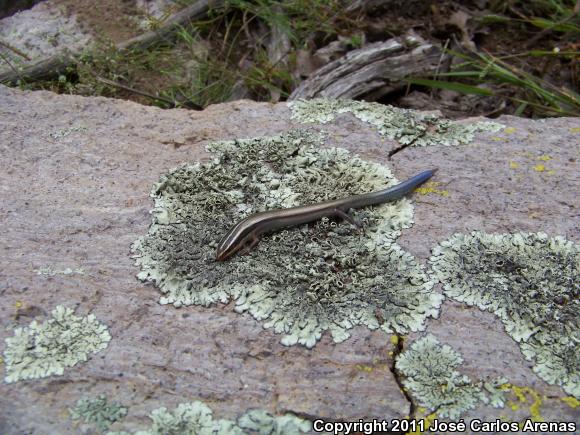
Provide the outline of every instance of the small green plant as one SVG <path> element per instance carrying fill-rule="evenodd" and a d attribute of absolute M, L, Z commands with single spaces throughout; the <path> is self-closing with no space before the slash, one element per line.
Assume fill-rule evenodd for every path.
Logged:
<path fill-rule="evenodd" d="M 325 44 L 340 35 L 352 38 L 352 46 L 362 43 L 357 27 L 360 23 L 345 12 L 348 2 L 341 0 L 287 0 L 283 1 L 261 0 L 227 0 L 224 7 L 210 10 L 206 18 L 179 29 L 175 37 L 165 39 L 145 49 L 118 49 L 112 41 L 103 40 L 80 57 L 73 68 L 56 80 L 19 84 L 28 89 L 48 89 L 56 92 L 124 98 L 165 107 L 187 106 L 197 108 L 229 100 L 237 88 L 237 95 L 262 100 L 276 101 L 289 95 L 296 84 L 292 72 L 296 64 L 296 54 L 299 49 Z M 272 57 L 271 50 L 272 38 L 284 40 L 282 52 Z M 153 30 L 162 27 L 168 15 L 148 21 Z M 179 5 L 191 4 L 191 0 L 178 0 Z"/>
<path fill-rule="evenodd" d="M 313 1 L 299 0 L 280 1 L 262 0 L 253 1 L 241 0 L 228 0 L 224 10 L 216 11 L 206 20 L 194 23 L 201 36 L 212 45 L 213 62 L 206 62 L 208 71 L 216 67 L 220 70 L 217 75 L 223 76 L 225 70 L 231 73 L 225 76 L 235 83 L 243 83 L 252 97 L 259 100 L 267 100 L 287 97 L 295 85 L 291 71 L 295 63 L 296 51 L 310 44 L 315 37 L 322 40 L 331 40 L 341 31 L 350 34 L 357 24 L 344 14 L 345 1 L 317 0 Z M 268 43 L 274 31 L 289 41 L 289 48 L 279 59 L 274 60 L 268 56 Z M 337 22 L 348 23 L 343 26 L 337 26 Z M 353 45 L 358 41 L 354 36 Z M 182 31 L 182 37 L 188 36 Z"/>
<path fill-rule="evenodd" d="M 555 22 L 567 19 L 577 13 L 575 0 L 492 0 L 490 3 L 490 10 L 495 13 L 502 14 L 506 20 L 513 19 L 523 21 L 535 25 L 543 21 L 546 22 L 551 21 Z M 541 24 L 537 26 L 544 28 Z M 507 13 L 510 17 L 505 16 Z M 534 22 L 535 19 L 540 21 Z"/>
<path fill-rule="evenodd" d="M 576 42 L 580 34 L 580 3 L 575 0 L 534 0 L 530 1 L 510 0 L 495 0 L 488 3 L 491 13 L 475 19 L 479 24 L 508 26 L 522 34 L 528 33 L 530 37 L 524 44 L 524 50 L 520 53 L 507 55 L 484 52 L 461 53 L 449 50 L 446 52 L 463 61 L 455 65 L 449 72 L 439 73 L 432 77 L 411 78 L 410 83 L 434 88 L 450 90 L 465 94 L 473 94 L 504 99 L 510 101 L 515 115 L 544 116 L 578 116 L 580 112 L 580 95 L 574 91 L 579 81 L 577 65 L 580 58 Z M 569 83 L 561 84 L 562 78 L 567 76 Z M 550 69 L 554 69 L 554 77 L 550 76 Z M 536 50 L 537 45 L 546 48 Z M 569 70 L 563 74 L 560 70 Z"/>
<path fill-rule="evenodd" d="M 470 84 L 418 78 L 409 79 L 410 83 L 441 89 L 445 89 L 467 94 L 500 97 L 510 100 L 517 105 L 515 114 L 520 115 L 527 111 L 532 115 L 547 116 L 580 116 L 580 95 L 573 90 L 557 86 L 546 80 L 525 71 L 507 62 L 516 55 L 501 58 L 485 53 L 474 53 L 469 55 L 453 51 L 448 52 L 453 55 L 465 61 L 455 66 L 451 72 L 441 73 L 436 78 L 449 78 L 460 79 L 470 82 Z M 537 51 L 524 53 L 517 56 L 539 56 L 578 57 L 580 53 L 576 52 L 550 53 Z M 482 83 L 493 83 L 497 85 L 493 90 L 476 86 Z"/>
<path fill-rule="evenodd" d="M 187 101 L 203 107 L 216 103 L 227 101 L 231 94 L 236 81 L 236 74 L 222 61 L 200 57 L 193 57 L 190 62 L 182 66 L 179 71 L 183 73 L 175 78 L 175 71 L 166 73 L 166 76 L 173 76 L 168 86 L 160 92 L 160 94 L 174 101 Z"/>

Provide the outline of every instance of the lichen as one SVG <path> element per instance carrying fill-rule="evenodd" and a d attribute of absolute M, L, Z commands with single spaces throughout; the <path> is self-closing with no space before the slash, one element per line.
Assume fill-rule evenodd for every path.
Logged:
<path fill-rule="evenodd" d="M 19 327 L 14 332 L 14 336 L 6 338 L 6 348 L 4 352 L 4 356 L 6 363 L 6 374 L 5 381 L 9 383 L 21 380 L 46 377 L 52 375 L 63 375 L 65 367 L 71 367 L 79 362 L 88 360 L 89 354 L 98 352 L 106 348 L 111 337 L 106 326 L 97 321 L 93 314 L 83 317 L 76 316 L 72 309 L 61 306 L 57 306 L 52 313 L 52 318 L 39 324 L 35 319 L 28 327 Z"/>
<path fill-rule="evenodd" d="M 73 126 L 75 127 L 70 127 L 66 128 L 53 132 L 49 133 L 49 136 L 53 139 L 62 139 L 68 136 L 73 133 L 80 132 L 85 132 L 89 129 L 83 126 Z"/>
<path fill-rule="evenodd" d="M 428 182 L 423 185 L 423 186 L 418 187 L 413 191 L 416 193 L 422 195 L 435 194 L 443 196 L 449 196 L 449 192 L 446 190 L 442 190 L 437 187 L 441 183 L 435 182 Z"/>
<path fill-rule="evenodd" d="M 494 122 L 477 122 L 473 123 L 455 122 L 434 114 L 427 114 L 408 109 L 404 109 L 382 104 L 342 99 L 314 99 L 310 100 L 299 100 L 288 103 L 292 112 L 291 119 L 304 123 L 327 123 L 333 120 L 339 114 L 349 112 L 362 121 L 370 124 L 377 129 L 380 134 L 397 141 L 403 145 L 423 146 L 432 145 L 445 145 L 449 146 L 469 143 L 473 140 L 475 132 L 486 131 L 497 131 L 505 126 Z"/>
<path fill-rule="evenodd" d="M 71 419 L 78 420 L 82 419 L 86 423 L 93 424 L 102 432 L 106 431 L 110 425 L 124 417 L 127 413 L 128 409 L 116 402 L 109 403 L 105 395 L 100 395 L 95 398 L 83 398 L 79 399 L 74 407 L 70 409 Z"/>
<path fill-rule="evenodd" d="M 580 337 L 579 296 L 580 290 L 580 246 L 559 237 L 550 238 L 543 233 L 489 234 L 473 231 L 470 235 L 456 234 L 436 247 L 430 260 L 435 275 L 444 285 L 445 294 L 451 298 L 493 313 L 501 319 L 508 334 L 517 341 L 524 356 L 534 363 L 534 371 L 543 379 L 549 383 L 562 386 L 567 393 L 580 397 L 580 353 L 576 350 Z"/>
<path fill-rule="evenodd" d="M 266 264 L 252 258 L 246 261 L 253 270 L 262 269 L 263 277 L 268 279 L 269 284 L 255 283 L 250 291 L 238 298 L 235 309 L 239 312 L 247 311 L 258 320 L 266 320 L 264 327 L 273 328 L 276 333 L 283 333 L 282 345 L 292 345 L 298 343 L 312 348 L 325 330 L 329 330 L 335 342 L 341 342 L 349 337 L 348 330 L 356 325 L 365 325 L 372 329 L 380 328 L 387 332 L 407 333 L 424 329 L 424 320 L 430 316 L 436 317 L 442 299 L 440 295 L 431 291 L 433 284 L 415 259 L 395 244 L 385 247 L 370 246 L 362 243 L 359 237 L 343 237 L 324 251 L 303 252 L 291 262 L 283 257 L 283 248 L 276 246 L 271 247 L 272 261 Z M 285 263 L 292 273 L 281 275 Z M 319 226 L 324 227 L 324 220 Z"/>
<path fill-rule="evenodd" d="M 256 409 L 247 412 L 239 418 L 237 422 L 239 427 L 246 431 L 260 435 L 281 435 L 305 433 L 313 429 L 310 421 L 302 419 L 290 414 L 279 416 L 275 416 L 263 410 Z"/>
<path fill-rule="evenodd" d="M 85 271 L 81 268 L 77 268 L 73 269 L 68 267 L 64 269 L 54 269 L 50 266 L 45 266 L 38 269 L 34 270 L 37 275 L 46 275 L 50 276 L 61 275 L 68 275 L 77 274 L 84 275 Z"/>
<path fill-rule="evenodd" d="M 289 414 L 278 416 L 274 416 L 262 410 L 251 410 L 238 418 L 237 422 L 223 419 L 215 419 L 212 411 L 207 405 L 200 401 L 196 401 L 189 403 L 180 403 L 172 413 L 163 407 L 151 412 L 150 417 L 153 422 L 149 429 L 136 431 L 133 435 L 241 435 L 250 433 L 264 435 L 298 434 L 310 430 L 311 426 L 310 422 Z M 119 432 L 110 432 L 106 435 L 129 435 L 129 432 L 121 431 Z"/>
<path fill-rule="evenodd" d="M 545 421 L 541 414 L 541 406 L 543 402 L 543 396 L 537 391 L 529 387 L 524 387 L 507 383 L 499 388 L 506 393 L 511 393 L 517 401 L 507 400 L 507 406 L 514 411 L 519 409 L 522 405 L 528 408 L 529 417 L 532 421 L 539 422 Z"/>
<path fill-rule="evenodd" d="M 415 430 L 408 431 L 405 435 L 421 435 L 429 430 L 435 421 L 439 418 L 436 412 L 432 412 L 427 414 L 427 410 L 422 407 L 418 407 L 414 416 L 414 420 L 418 422 L 416 423 L 422 422 L 422 426 L 418 424 Z"/>
<path fill-rule="evenodd" d="M 472 381 L 469 377 L 458 372 L 456 368 L 462 364 L 463 360 L 460 354 L 448 345 L 441 345 L 433 335 L 428 335 L 413 342 L 409 349 L 397 356 L 395 367 L 404 377 L 403 384 L 422 407 L 426 408 L 431 412 L 436 412 L 437 416 L 457 419 L 465 410 L 473 409 L 480 403 L 485 403 L 495 407 L 502 407 L 504 403 L 503 394 L 500 386 L 505 383 L 505 379 Z"/>
<path fill-rule="evenodd" d="M 580 407 L 580 401 L 577 399 L 571 396 L 569 396 L 561 398 L 562 403 L 563 402 L 573 409 L 576 409 L 579 405 Z"/>
<path fill-rule="evenodd" d="M 318 202 L 376 190 L 397 184 L 389 169 L 377 164 L 366 162 L 341 149 L 320 149 L 320 135 L 298 129 L 278 136 L 214 143 L 208 147 L 218 155 L 211 163 L 185 165 L 169 172 L 154 187 L 152 195 L 155 199 L 154 219 L 147 235 L 136 241 L 132 248 L 141 271 L 138 278 L 155 282 L 164 294 L 160 302 L 178 307 L 193 304 L 204 305 L 236 299 L 236 312 L 248 312 L 278 333 L 284 333 L 283 343 L 287 345 L 299 343 L 312 348 L 324 330 L 330 330 L 336 342 L 348 338 L 347 330 L 358 324 L 403 333 L 422 329 L 425 318 L 436 315 L 442 296 L 431 292 L 433 284 L 416 260 L 392 242 L 402 230 L 412 224 L 413 207 L 408 199 L 353 211 L 354 218 L 364 224 L 365 234 L 361 234 L 348 223 L 327 219 L 267 235 L 247 256 L 238 255 L 224 262 L 215 262 L 215 249 L 219 240 L 232 224 L 255 212 Z M 375 314 L 378 309 L 384 321 L 380 323 Z"/>

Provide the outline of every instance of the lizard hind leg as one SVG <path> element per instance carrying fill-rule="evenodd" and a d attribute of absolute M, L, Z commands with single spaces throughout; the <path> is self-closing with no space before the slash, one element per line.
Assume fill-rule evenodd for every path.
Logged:
<path fill-rule="evenodd" d="M 364 229 L 362 225 L 358 222 L 350 215 L 344 211 L 338 208 L 334 210 L 337 215 L 354 226 L 360 231 L 358 232 L 364 233 Z"/>

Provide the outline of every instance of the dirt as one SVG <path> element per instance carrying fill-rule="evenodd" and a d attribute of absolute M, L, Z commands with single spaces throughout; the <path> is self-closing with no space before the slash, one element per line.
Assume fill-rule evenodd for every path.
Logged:
<path fill-rule="evenodd" d="M 143 13 L 137 8 L 134 0 L 101 0 L 96 2 L 91 0 L 51 0 L 57 6 L 64 6 L 68 13 L 77 15 L 78 21 L 88 27 L 95 38 L 108 40 L 117 43 L 138 35 L 142 32 L 138 25 L 139 20 L 143 19 Z"/>

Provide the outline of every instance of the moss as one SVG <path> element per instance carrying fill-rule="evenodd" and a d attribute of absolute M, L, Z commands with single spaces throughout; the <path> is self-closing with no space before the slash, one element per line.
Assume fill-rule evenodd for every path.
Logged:
<path fill-rule="evenodd" d="M 580 354 L 575 350 L 580 338 L 580 320 L 578 316 L 580 284 L 579 276 L 580 268 L 579 246 L 561 237 L 550 238 L 545 233 L 488 234 L 474 231 L 471 235 L 456 234 L 436 247 L 430 260 L 435 276 L 444 284 L 445 294 L 456 300 L 496 314 L 504 323 L 507 333 L 518 342 L 525 357 L 534 363 L 534 371 L 543 379 L 550 383 L 562 386 L 567 393 L 580 397 Z"/>
<path fill-rule="evenodd" d="M 127 414 L 127 408 L 115 402 L 109 403 L 105 395 L 100 395 L 95 398 L 83 398 L 79 399 L 74 407 L 70 409 L 72 419 L 76 420 L 83 419 L 85 423 L 89 423 L 93 424 L 102 432 L 106 431 L 110 425 L 122 418 Z"/>
<path fill-rule="evenodd" d="M 299 343 L 312 348 L 324 330 L 330 330 L 336 342 L 348 338 L 347 330 L 358 324 L 404 333 L 422 329 L 425 317 L 436 316 L 442 297 L 431 292 L 433 284 L 416 260 L 392 242 L 402 229 L 412 225 L 413 207 L 408 199 L 353 211 L 354 218 L 364 223 L 365 235 L 359 234 L 350 224 L 327 219 L 265 236 L 248 256 L 237 255 L 225 262 L 215 262 L 215 249 L 219 240 L 232 224 L 253 213 L 269 209 L 292 207 L 377 190 L 397 183 L 388 168 L 362 160 L 341 149 L 320 149 L 321 136 L 298 130 L 272 137 L 214 143 L 208 148 L 218 155 L 212 163 L 186 165 L 171 171 L 155 185 L 152 195 L 155 199 L 154 220 L 147 234 L 132 246 L 140 269 L 139 279 L 155 282 L 164 294 L 160 302 L 178 307 L 186 305 L 204 305 L 236 299 L 236 311 L 249 313 L 277 333 L 285 334 L 282 343 L 288 345 Z M 374 314 L 378 311 L 382 316 L 380 322 Z"/>
<path fill-rule="evenodd" d="M 404 375 L 403 384 L 422 407 L 426 408 L 431 412 L 435 411 L 438 416 L 456 419 L 466 410 L 473 409 L 480 403 L 488 403 L 495 407 L 502 407 L 504 403 L 501 387 L 506 381 L 502 379 L 473 382 L 470 378 L 460 373 L 455 369 L 463 363 L 461 355 L 448 345 L 441 345 L 433 335 L 428 335 L 413 342 L 409 349 L 397 356 L 395 366 L 397 371 Z"/>
<path fill-rule="evenodd" d="M 93 314 L 83 317 L 76 316 L 72 309 L 58 306 L 52 313 L 52 318 L 42 323 L 34 321 L 27 327 L 22 327 L 15 329 L 13 337 L 6 338 L 6 348 L 4 352 L 4 356 L 6 363 L 6 382 L 15 382 L 20 380 L 46 377 L 52 375 L 63 375 L 65 367 L 71 367 L 79 362 L 88 360 L 89 354 L 98 352 L 106 348 L 111 337 L 106 326 L 97 321 Z"/>
<path fill-rule="evenodd" d="M 240 435 L 250 433 L 279 435 L 286 434 L 296 434 L 310 430 L 311 426 L 310 422 L 288 414 L 280 416 L 274 416 L 262 410 L 250 410 L 243 415 L 235 422 L 223 419 L 215 419 L 212 410 L 201 401 L 180 404 L 172 412 L 163 407 L 151 412 L 150 417 L 153 422 L 150 428 L 135 432 L 134 435 Z M 110 432 L 106 435 L 129 435 L 129 432 Z"/>
<path fill-rule="evenodd" d="M 472 141 L 476 132 L 483 131 L 497 131 L 504 126 L 494 122 L 461 123 L 451 121 L 438 115 L 421 113 L 413 110 L 403 109 L 381 104 L 349 100 L 314 99 L 310 100 L 298 100 L 288 104 L 292 112 L 292 119 L 304 123 L 327 123 L 335 119 L 338 114 L 349 112 L 362 121 L 370 124 L 377 129 L 380 134 L 397 141 L 403 145 L 423 146 L 432 145 L 453 145 L 466 144 Z"/>

